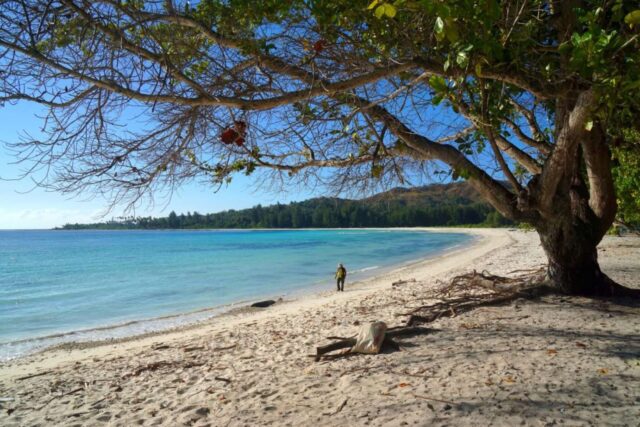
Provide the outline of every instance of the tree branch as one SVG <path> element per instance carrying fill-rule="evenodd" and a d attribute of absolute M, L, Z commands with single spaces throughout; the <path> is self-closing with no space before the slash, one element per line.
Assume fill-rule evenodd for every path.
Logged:
<path fill-rule="evenodd" d="M 614 219 L 617 208 L 614 183 L 611 171 L 611 155 L 605 142 L 606 140 L 604 132 L 598 124 L 593 127 L 591 131 L 581 140 L 581 145 L 589 182 L 589 205 L 602 224 L 605 232 L 608 227 Z"/>
<path fill-rule="evenodd" d="M 575 105 L 562 124 L 553 152 L 546 161 L 539 182 L 539 205 L 540 211 L 544 214 L 549 214 L 553 212 L 552 203 L 557 191 L 558 186 L 565 171 L 571 169 L 576 160 L 576 150 L 581 139 L 588 137 L 588 133 L 585 128 L 587 122 L 592 108 L 595 101 L 595 96 L 592 90 L 588 90 L 581 93 L 578 97 Z"/>

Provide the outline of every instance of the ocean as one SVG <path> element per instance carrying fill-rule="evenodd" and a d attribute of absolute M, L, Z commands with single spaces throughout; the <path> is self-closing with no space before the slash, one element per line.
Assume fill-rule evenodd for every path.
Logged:
<path fill-rule="evenodd" d="M 438 255 L 442 252 L 468 243 L 473 237 L 462 233 L 439 233 L 405 230 L 228 230 L 124 231 L 0 231 L 0 361 L 6 361 L 50 346 L 73 341 L 91 341 L 131 336 L 196 322 L 211 317 L 232 306 L 262 299 L 335 289 L 333 277 L 337 264 L 342 262 L 348 270 L 346 291 L 349 284 L 419 258 Z"/>

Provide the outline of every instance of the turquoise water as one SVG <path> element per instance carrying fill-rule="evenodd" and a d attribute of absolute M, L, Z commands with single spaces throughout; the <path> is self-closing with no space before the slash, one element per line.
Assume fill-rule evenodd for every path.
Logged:
<path fill-rule="evenodd" d="M 390 267 L 437 253 L 470 241 L 470 236 L 459 233 L 434 233 L 397 230 L 360 230 L 230 231 L 208 230 L 204 231 L 0 231 L 0 360 L 7 360 L 50 345 L 71 341 L 114 338 L 166 328 L 212 316 L 215 312 L 202 309 L 321 288 L 334 289 L 333 275 L 338 262 L 344 263 L 349 272 L 347 284 Z"/>

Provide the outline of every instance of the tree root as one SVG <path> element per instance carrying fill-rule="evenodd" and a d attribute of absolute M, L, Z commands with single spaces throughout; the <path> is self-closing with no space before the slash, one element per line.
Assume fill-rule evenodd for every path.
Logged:
<path fill-rule="evenodd" d="M 391 328 L 386 332 L 382 347 L 382 351 L 401 348 L 392 338 L 429 333 L 430 329 L 413 326 L 419 324 L 430 323 L 445 317 L 451 317 L 483 307 L 504 305 L 519 299 L 530 299 L 552 294 L 557 294 L 561 293 L 558 289 L 550 285 L 546 278 L 546 267 L 542 266 L 533 269 L 517 270 L 510 273 L 521 273 L 514 277 L 505 277 L 491 274 L 486 271 L 468 273 L 456 276 L 449 282 L 432 291 L 426 298 L 432 302 L 412 309 L 407 312 L 398 314 L 398 316 L 409 316 L 404 327 Z M 350 350 L 356 343 L 356 337 L 328 337 L 337 341 L 316 348 L 315 361 L 353 356 Z M 640 290 L 627 288 L 611 281 L 611 296 L 630 297 L 640 297 Z M 327 354 L 341 349 L 350 349 L 345 352 L 334 354 Z"/>
<path fill-rule="evenodd" d="M 640 299 L 640 289 L 629 288 L 619 284 L 612 280 L 608 279 L 612 281 L 609 284 L 611 291 L 611 295 L 603 295 L 606 296 L 616 298 L 627 298 Z"/>
<path fill-rule="evenodd" d="M 433 302 L 413 309 L 406 313 L 398 314 L 402 316 L 410 316 L 406 322 L 407 327 L 422 323 L 430 323 L 443 317 L 454 317 L 460 314 L 482 307 L 503 305 L 520 298 L 531 298 L 555 292 L 544 283 L 545 269 L 541 267 L 536 269 L 528 270 L 524 273 L 512 278 L 494 275 L 484 271 L 479 273 L 475 271 L 454 277 L 449 283 L 434 291 L 429 297 Z"/>

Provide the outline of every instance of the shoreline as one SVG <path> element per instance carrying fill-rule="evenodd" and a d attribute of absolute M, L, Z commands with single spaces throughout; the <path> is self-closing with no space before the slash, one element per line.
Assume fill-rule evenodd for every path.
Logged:
<path fill-rule="evenodd" d="M 251 303 L 269 299 L 279 301 L 294 302 L 302 298 L 310 298 L 328 291 L 322 287 L 322 281 L 315 280 L 308 283 L 302 287 L 276 294 L 269 291 L 250 297 L 231 301 L 220 304 L 160 315 L 103 324 L 42 335 L 0 342 L 0 346 L 5 346 L 9 355 L 12 348 L 33 343 L 33 347 L 23 351 L 19 349 L 19 355 L 0 358 L 0 365 L 53 349 L 63 349 L 79 347 L 90 347 L 104 343 L 117 343 L 164 333 L 181 331 L 208 322 L 215 318 L 246 310 Z M 351 277 L 357 278 L 350 286 L 368 282 L 377 277 L 419 262 L 446 254 L 460 247 L 464 248 L 474 244 L 476 237 L 465 229 L 438 227 L 409 227 L 377 228 L 368 227 L 364 228 L 315 228 L 293 229 L 293 231 L 363 231 L 394 232 L 407 231 L 411 232 L 454 233 L 471 236 L 469 241 L 449 247 L 443 251 L 438 251 L 389 265 L 367 267 L 350 273 Z M 250 232 L 273 231 L 292 231 L 291 229 L 192 229 L 174 231 L 245 231 Z M 96 231 L 105 232 L 130 230 L 61 230 L 74 232 L 79 231 Z M 167 230 L 132 230 L 134 231 L 158 231 L 163 232 Z"/>
<path fill-rule="evenodd" d="M 92 347 L 49 350 L 0 366 L 0 424 L 10 426 L 47 425 L 270 425 L 445 426 L 631 425 L 640 415 L 640 339 L 640 302 L 550 295 L 532 299 L 518 299 L 499 306 L 488 306 L 428 323 L 425 334 L 399 339 L 400 350 L 314 362 L 315 348 L 331 341 L 328 337 L 356 335 L 362 324 L 383 320 L 390 328 L 405 324 L 409 312 L 434 299 L 431 290 L 459 275 L 474 270 L 504 276 L 544 265 L 546 259 L 536 233 L 502 229 L 469 230 L 479 235 L 475 244 L 383 274 L 339 293 L 328 291 L 267 308 L 231 313 L 181 331 L 167 332 L 119 343 L 109 342 Z M 623 285 L 640 289 L 640 238 L 606 236 L 599 248 L 599 261 L 604 273 Z"/>
<path fill-rule="evenodd" d="M 445 233 L 458 233 L 470 235 L 471 240 L 462 245 L 457 245 L 433 256 L 428 256 L 381 268 L 383 270 L 355 282 L 347 282 L 346 292 L 338 295 L 332 290 L 320 289 L 315 285 L 293 291 L 289 294 L 259 297 L 216 306 L 208 307 L 188 312 L 131 321 L 125 323 L 85 329 L 8 342 L 3 344 L 21 343 L 90 332 L 123 328 L 133 324 L 139 324 L 181 318 L 209 312 L 204 318 L 186 323 L 122 337 L 91 340 L 70 341 L 52 345 L 12 358 L 0 362 L 0 379 L 3 368 L 35 357 L 77 350 L 86 350 L 158 338 L 167 335 L 181 334 L 205 327 L 208 323 L 223 320 L 241 321 L 252 315 L 264 316 L 275 315 L 284 307 L 296 311 L 296 305 L 305 306 L 316 303 L 322 304 L 327 299 L 340 298 L 353 292 L 361 293 L 374 291 L 393 276 L 398 276 L 408 271 L 420 270 L 439 261 L 451 260 L 469 251 L 477 250 L 487 238 L 507 230 L 503 228 L 491 228 L 419 227 L 396 227 L 387 230 Z M 266 299 L 277 300 L 276 304 L 264 309 L 250 307 L 250 303 Z M 371 230 L 383 231 L 388 229 L 374 228 L 360 229 L 353 230 Z M 434 275 L 443 269 L 436 269 Z M 352 230 L 346 228 L 334 230 Z"/>

